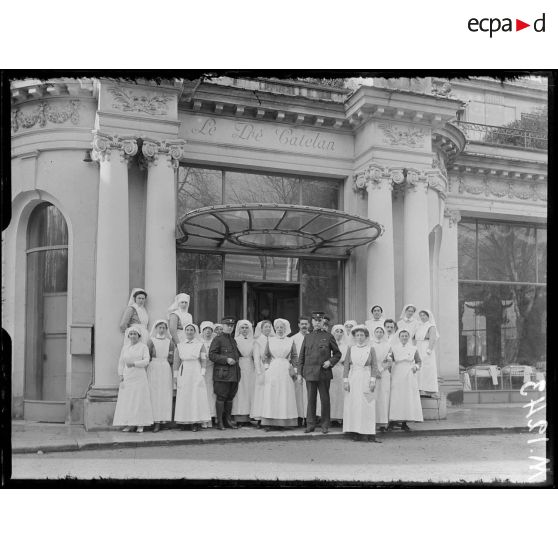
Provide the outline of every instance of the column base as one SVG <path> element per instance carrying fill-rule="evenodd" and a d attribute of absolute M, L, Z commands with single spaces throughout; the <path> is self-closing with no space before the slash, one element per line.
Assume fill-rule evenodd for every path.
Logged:
<path fill-rule="evenodd" d="M 84 404 L 84 425 L 86 430 L 91 430 L 108 429 L 112 428 L 112 424 L 115 410 L 118 392 L 118 387 L 106 388 L 92 387 L 88 392 Z"/>

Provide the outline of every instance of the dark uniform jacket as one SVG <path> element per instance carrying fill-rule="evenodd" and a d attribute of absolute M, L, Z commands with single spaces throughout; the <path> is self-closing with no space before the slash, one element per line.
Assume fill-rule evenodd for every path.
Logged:
<path fill-rule="evenodd" d="M 240 370 L 239 363 L 240 354 L 235 340 L 232 335 L 223 333 L 212 340 L 209 350 L 209 359 L 215 363 L 213 373 L 213 380 L 224 382 L 240 382 Z M 233 365 L 227 364 L 227 358 L 232 358 L 237 362 Z"/>
<path fill-rule="evenodd" d="M 309 333 L 305 336 L 302 344 L 298 361 L 298 371 L 304 377 L 306 381 L 318 381 L 322 379 L 333 379 L 332 370 L 333 366 L 338 363 L 341 357 L 341 353 L 335 340 L 332 334 L 326 331 L 320 330 L 316 330 Z M 321 365 L 329 360 L 332 366 L 326 369 Z"/>

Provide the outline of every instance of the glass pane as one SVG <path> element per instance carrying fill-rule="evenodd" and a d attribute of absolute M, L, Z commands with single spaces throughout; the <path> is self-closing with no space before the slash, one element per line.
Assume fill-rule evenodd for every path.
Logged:
<path fill-rule="evenodd" d="M 301 178 L 302 200 L 303 205 L 326 208 L 339 209 L 339 199 L 340 181 L 334 180 L 307 178 Z"/>
<path fill-rule="evenodd" d="M 341 262 L 335 261 L 311 260 L 301 260 L 301 291 L 302 315 L 308 315 L 314 311 L 324 311 L 330 318 L 330 326 L 339 323 L 341 315 L 340 300 L 341 274 L 342 266 Z"/>
<path fill-rule="evenodd" d="M 264 175 L 226 171 L 225 178 L 225 204 L 260 203 L 299 204 L 300 194 L 300 187 L 298 181 L 286 179 L 279 176 Z"/>
<path fill-rule="evenodd" d="M 219 303 L 222 287 L 223 267 L 222 256 L 211 254 L 197 254 L 177 251 L 177 280 L 178 292 L 184 292 L 191 296 L 189 310 L 192 314 L 194 322 L 198 324 L 205 320 L 215 321 L 219 319 Z"/>
<path fill-rule="evenodd" d="M 248 281 L 298 281 L 298 274 L 299 260 L 295 258 L 260 256 L 255 256 L 235 254 L 227 254 L 225 258 L 225 276 L 226 280 Z"/>
<path fill-rule="evenodd" d="M 222 204 L 222 171 L 191 167 L 181 166 L 179 172 L 177 198 L 177 205 L 178 217 L 183 216 L 186 212 L 203 207 Z"/>
<path fill-rule="evenodd" d="M 535 282 L 536 249 L 535 240 L 535 231 L 534 227 L 519 226 L 503 223 L 479 223 L 478 229 L 479 257 L 479 279 L 483 280 L 504 281 L 518 281 Z"/>
<path fill-rule="evenodd" d="M 477 279 L 476 264 L 477 266 L 476 251 L 476 223 L 460 222 L 458 225 L 458 265 L 459 271 L 458 273 L 459 279 L 468 279 L 472 280 Z"/>
<path fill-rule="evenodd" d="M 536 366 L 537 362 L 545 360 L 546 348 L 546 287 L 501 285 L 459 284 L 460 336 L 460 364 L 466 367 L 478 364 L 501 366 L 513 364 Z M 495 384 L 487 384 L 486 389 L 493 388 Z"/>
<path fill-rule="evenodd" d="M 537 255 L 538 277 L 537 282 L 542 283 L 546 283 L 547 279 L 547 229 L 537 229 Z"/>
<path fill-rule="evenodd" d="M 29 221 L 28 248 L 33 248 L 62 245 L 68 245 L 68 233 L 65 218 L 57 208 L 51 204 L 45 204 L 38 205 L 33 211 Z"/>

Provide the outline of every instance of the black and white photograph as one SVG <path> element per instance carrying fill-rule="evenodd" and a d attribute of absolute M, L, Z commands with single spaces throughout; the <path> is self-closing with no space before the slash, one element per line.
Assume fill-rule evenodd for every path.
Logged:
<path fill-rule="evenodd" d="M 147 481 L 265 483 L 313 485 L 546 485 L 552 461 L 547 453 L 547 222 L 549 89 L 555 77 L 546 71 L 488 72 L 285 71 L 89 72 L 51 71 L 9 78 L 9 116 L 10 216 L 2 233 L 2 325 L 9 343 L 11 431 L 11 480 Z"/>

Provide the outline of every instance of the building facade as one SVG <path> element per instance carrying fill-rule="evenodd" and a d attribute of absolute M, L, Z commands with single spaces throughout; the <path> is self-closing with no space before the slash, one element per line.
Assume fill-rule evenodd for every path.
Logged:
<path fill-rule="evenodd" d="M 535 124 L 543 121 L 547 102 L 546 83 L 532 79 L 504 83 L 486 78 L 445 80 L 349 80 L 347 89 L 303 81 L 221 78 L 193 81 L 128 82 L 114 79 L 59 79 L 43 82 L 30 80 L 12 82 L 12 221 L 3 234 L 3 325 L 13 339 L 13 417 L 81 424 L 89 428 L 105 428 L 112 423 L 118 383 L 116 364 L 122 344 L 119 322 L 133 287 L 146 288 L 150 321 L 165 317 L 176 292 L 189 292 L 194 321 L 217 320 L 226 312 L 255 322 L 266 317 L 287 317 L 296 331 L 296 318 L 318 308 L 325 310 L 336 324 L 351 318 L 363 323 L 373 303 L 382 305 L 386 317 L 398 318 L 404 303 L 433 309 L 441 335 L 437 357 L 441 389 L 447 392 L 463 389 L 460 368 L 478 365 L 540 364 L 546 352 L 546 227 L 547 156 L 546 135 Z"/>

